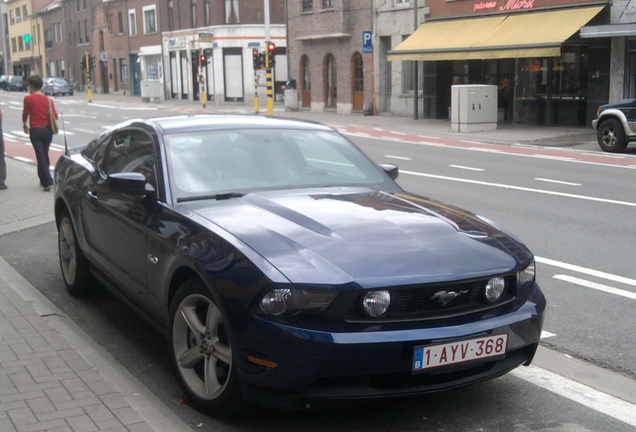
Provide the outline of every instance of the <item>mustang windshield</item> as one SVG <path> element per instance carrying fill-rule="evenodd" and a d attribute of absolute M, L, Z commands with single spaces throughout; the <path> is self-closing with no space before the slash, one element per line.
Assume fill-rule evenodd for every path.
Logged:
<path fill-rule="evenodd" d="M 245 193 L 256 190 L 343 186 L 363 186 L 375 189 L 395 190 L 396 186 L 381 169 L 338 133 L 295 130 L 247 130 L 210 131 L 166 136 L 165 140 L 173 192 L 177 199 L 211 195 L 229 191 L 239 191 Z"/>

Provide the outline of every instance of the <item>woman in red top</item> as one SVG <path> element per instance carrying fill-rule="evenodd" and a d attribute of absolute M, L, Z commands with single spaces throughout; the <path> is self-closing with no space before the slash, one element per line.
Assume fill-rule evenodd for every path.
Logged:
<path fill-rule="evenodd" d="M 36 154 L 38 169 L 38 175 L 41 186 L 48 192 L 53 184 L 53 180 L 50 171 L 49 148 L 52 141 L 53 135 L 48 115 L 49 111 L 49 101 L 51 101 L 51 107 L 56 119 L 59 117 L 52 99 L 42 93 L 43 81 L 41 77 L 37 75 L 33 75 L 27 79 L 28 87 L 30 94 L 24 98 L 22 117 L 24 133 L 28 133 Z M 26 124 L 28 119 L 29 125 Z"/>

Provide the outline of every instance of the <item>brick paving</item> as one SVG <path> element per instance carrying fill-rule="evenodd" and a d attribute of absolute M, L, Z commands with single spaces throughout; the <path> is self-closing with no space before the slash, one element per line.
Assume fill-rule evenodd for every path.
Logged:
<path fill-rule="evenodd" d="M 63 314 L 0 257 L 0 432 L 88 432 L 97 431 L 120 432 L 181 432 L 191 430 L 135 379 L 127 375 L 108 353 L 93 346 L 81 330 L 67 321 Z M 39 184 L 35 165 L 7 158 L 7 190 L 0 191 L 0 236 L 53 221 L 53 192 L 44 192 Z"/>

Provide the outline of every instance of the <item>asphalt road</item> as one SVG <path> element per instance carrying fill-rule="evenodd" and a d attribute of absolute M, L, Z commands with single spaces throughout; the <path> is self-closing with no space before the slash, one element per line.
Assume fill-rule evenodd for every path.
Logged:
<path fill-rule="evenodd" d="M 636 234 L 632 227 L 636 198 L 630 188 L 636 178 L 636 171 L 632 169 L 530 156 L 516 156 L 508 153 L 412 144 L 353 136 L 354 140 L 377 161 L 398 163 L 402 171 L 398 182 L 407 189 L 467 208 L 507 228 L 527 243 L 537 256 L 539 281 L 549 301 L 545 329 L 549 334 L 542 344 L 632 378 L 636 377 L 636 346 L 634 333 L 636 300 L 628 296 L 636 291 L 636 270 L 631 263 Z M 169 368 L 165 341 L 106 291 L 94 300 L 76 300 L 66 294 L 58 268 L 55 226 L 47 224 L 0 238 L 0 255 L 55 304 L 195 430 L 207 431 L 288 430 L 321 431 L 385 430 L 468 431 L 633 431 L 634 427 L 612 418 L 610 409 L 604 413 L 569 400 L 561 395 L 522 379 L 513 374 L 460 390 L 410 399 L 367 403 L 317 412 L 288 412 L 258 408 L 241 417 L 214 419 L 192 409 L 185 402 Z M 75 112 L 67 108 L 70 131 L 78 142 L 102 130 L 104 122 L 115 123 L 131 113 L 105 109 L 100 115 Z M 5 113 L 5 131 L 12 128 Z"/>

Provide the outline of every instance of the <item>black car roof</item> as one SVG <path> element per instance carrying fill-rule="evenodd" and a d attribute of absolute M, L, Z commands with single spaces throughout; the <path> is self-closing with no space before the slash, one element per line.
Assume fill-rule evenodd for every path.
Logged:
<path fill-rule="evenodd" d="M 161 117 L 135 121 L 150 124 L 163 131 L 164 134 L 176 134 L 186 132 L 237 129 L 262 129 L 266 128 L 279 129 L 297 129 L 321 131 L 332 131 L 331 127 L 318 123 L 292 119 L 287 119 L 272 117 L 252 115 L 218 115 L 198 114 L 196 115 L 182 115 Z"/>

